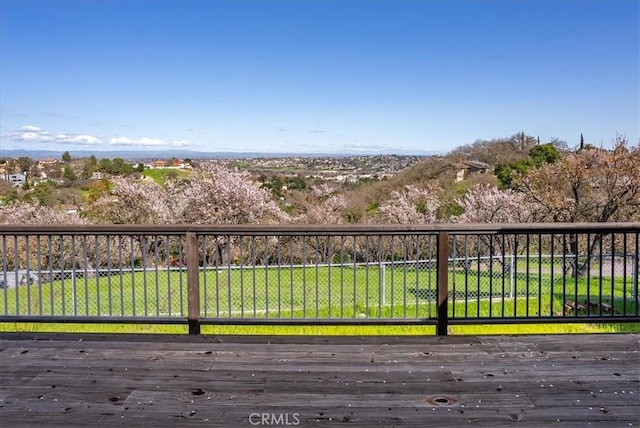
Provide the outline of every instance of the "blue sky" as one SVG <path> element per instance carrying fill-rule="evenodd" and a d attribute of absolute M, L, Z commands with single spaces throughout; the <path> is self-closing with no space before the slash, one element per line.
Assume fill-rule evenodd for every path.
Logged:
<path fill-rule="evenodd" d="M 548 140 L 558 138 L 576 145 L 582 132 L 587 142 L 607 146 L 620 133 L 636 145 L 640 137 L 640 2 L 636 0 L 433 1 L 422 0 L 174 0 L 0 0 L 0 149 L 23 148 L 64 150 L 153 149 L 319 153 L 397 153 L 431 151 L 444 152 L 476 140 L 506 137 L 520 131 Z"/>

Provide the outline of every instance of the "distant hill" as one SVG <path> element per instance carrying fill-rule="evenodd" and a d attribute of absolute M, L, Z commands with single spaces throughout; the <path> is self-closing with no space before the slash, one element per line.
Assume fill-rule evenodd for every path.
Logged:
<path fill-rule="evenodd" d="M 521 132 L 506 138 L 495 139 L 487 141 L 480 140 L 468 145 L 461 146 L 444 155 L 427 157 L 422 161 L 400 172 L 396 175 L 386 180 L 364 184 L 354 189 L 347 190 L 345 194 L 348 206 L 347 211 L 356 217 L 363 216 L 371 208 L 387 200 L 393 191 L 401 191 L 408 185 L 423 187 L 430 183 L 436 184 L 443 189 L 442 198 L 445 204 L 443 215 L 451 214 L 451 209 L 455 207 L 454 200 L 459 197 L 476 184 L 485 183 L 497 184 L 498 180 L 493 173 L 495 166 L 500 163 L 529 158 L 529 150 L 538 143 L 537 138 L 525 134 Z M 456 173 L 459 169 L 460 163 L 466 161 L 486 163 L 489 167 L 487 173 L 466 177 L 461 181 L 456 181 Z"/>
<path fill-rule="evenodd" d="M 104 151 L 68 150 L 73 158 L 83 158 L 93 155 L 99 158 L 121 158 L 130 161 L 140 161 L 160 159 L 168 159 L 174 157 L 183 159 L 187 158 L 194 159 L 232 159 L 255 158 L 300 157 L 320 157 L 373 156 L 380 155 L 381 153 L 344 152 L 338 153 L 292 153 L 242 152 L 208 152 L 174 149 L 170 150 L 114 150 Z M 60 150 L 37 150 L 15 149 L 1 149 L 0 158 L 6 157 L 10 158 L 27 157 L 36 160 L 51 158 L 60 159 L 64 151 Z M 401 155 L 432 156 L 435 152 L 426 151 L 422 152 L 412 152 L 400 151 L 396 153 L 387 153 Z"/>
<path fill-rule="evenodd" d="M 357 217 L 364 216 L 371 206 L 376 206 L 386 200 L 393 191 L 401 191 L 408 185 L 423 187 L 430 183 L 435 183 L 444 189 L 451 191 L 454 184 L 457 160 L 454 156 L 446 155 L 444 156 L 435 156 L 426 158 L 421 162 L 401 171 L 391 178 L 361 185 L 356 188 L 348 190 L 345 193 L 349 212 Z M 487 178 L 493 176 L 488 174 Z"/>
<path fill-rule="evenodd" d="M 179 158 L 204 159 L 219 158 L 231 158 L 236 157 L 237 153 L 219 153 L 203 152 L 184 150 L 118 150 L 100 151 L 78 150 L 68 150 L 73 158 L 81 158 L 93 155 L 99 158 L 122 158 L 126 160 L 141 160 L 166 159 L 174 157 Z M 10 157 L 15 158 L 23 156 L 38 160 L 48 158 L 60 159 L 64 151 L 60 150 L 45 150 L 5 149 L 0 152 L 0 157 Z"/>

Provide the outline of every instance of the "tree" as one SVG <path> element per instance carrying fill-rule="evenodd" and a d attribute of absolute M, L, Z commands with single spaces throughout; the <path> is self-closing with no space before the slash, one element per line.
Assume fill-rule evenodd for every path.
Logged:
<path fill-rule="evenodd" d="M 230 171 L 223 167 L 214 163 L 202 163 L 194 173 L 190 180 L 178 184 L 173 191 L 172 199 L 175 203 L 174 209 L 180 221 L 188 223 L 211 224 L 277 223 L 290 220 L 272 199 L 269 192 L 254 185 L 249 174 L 243 171 Z"/>
<path fill-rule="evenodd" d="M 343 223 L 343 213 L 347 206 L 346 201 L 343 195 L 339 195 L 325 184 L 312 187 L 308 200 L 306 202 L 306 208 L 304 213 L 295 219 L 296 223 L 311 224 L 338 224 Z"/>
<path fill-rule="evenodd" d="M 374 220 L 379 223 L 416 224 L 427 224 L 436 222 L 436 215 L 441 203 L 438 195 L 442 190 L 438 187 L 433 185 L 424 188 L 420 188 L 410 185 L 406 185 L 403 191 L 393 191 L 390 198 L 386 201 L 380 204 L 379 208 Z"/>
<path fill-rule="evenodd" d="M 231 171 L 215 163 L 203 162 L 197 167 L 189 181 L 176 182 L 174 187 L 168 187 L 170 208 L 175 215 L 171 222 L 201 224 L 275 224 L 287 222 L 291 219 L 273 200 L 269 191 L 254 185 L 249 174 L 244 171 Z M 274 237 L 266 237 L 261 240 L 252 240 L 250 252 L 243 252 L 244 245 L 242 239 L 234 236 L 218 236 L 207 240 L 202 257 L 206 258 L 210 264 L 230 262 L 244 257 L 253 262 L 271 257 L 273 253 Z"/>
<path fill-rule="evenodd" d="M 529 154 L 533 161 L 534 165 L 538 167 L 546 163 L 549 164 L 556 162 L 560 157 L 560 153 L 554 144 L 555 143 L 546 143 L 548 144 L 538 145 L 530 149 Z"/>
<path fill-rule="evenodd" d="M 84 198 L 82 191 L 71 187 L 58 187 L 52 186 L 52 198 L 54 206 L 70 207 L 71 206 L 78 207 L 82 206 Z"/>
<path fill-rule="evenodd" d="M 28 157 L 19 157 L 17 158 L 17 162 L 19 166 L 21 172 L 28 171 L 29 171 L 33 163 L 32 159 Z"/>
<path fill-rule="evenodd" d="M 75 173 L 73 169 L 74 168 L 67 164 L 64 168 L 63 173 L 63 178 L 72 182 L 76 180 L 77 178 Z"/>
<path fill-rule="evenodd" d="M 67 151 L 65 151 L 62 155 L 61 159 L 66 163 L 71 162 L 71 156 L 69 152 Z"/>
<path fill-rule="evenodd" d="M 107 173 L 111 173 L 112 169 L 112 163 L 111 159 L 107 158 L 104 158 L 100 159 L 97 165 L 99 171 Z"/>
<path fill-rule="evenodd" d="M 46 183 L 40 183 L 34 186 L 32 191 L 24 197 L 25 202 L 33 203 L 37 204 L 41 206 L 50 206 L 54 205 L 53 194 L 53 187 L 51 184 L 44 182 Z"/>
<path fill-rule="evenodd" d="M 500 163 L 511 163 L 528 157 L 529 150 L 538 143 L 538 138 L 520 132 L 509 137 L 489 140 L 479 140 L 470 145 L 461 146 L 452 151 L 449 156 L 453 161 L 468 160 L 474 160 L 484 162 L 491 165 L 496 165 Z"/>
<path fill-rule="evenodd" d="M 109 173 L 116 175 L 128 175 L 132 174 L 135 170 L 132 165 L 121 158 L 114 158 L 112 161 L 112 169 Z"/>
<path fill-rule="evenodd" d="M 89 206 L 96 202 L 99 199 L 104 196 L 107 196 L 112 187 L 109 180 L 103 179 L 92 182 L 89 186 L 89 189 L 87 190 L 86 199 Z"/>
<path fill-rule="evenodd" d="M 598 149 L 583 149 L 567 155 L 560 161 L 531 170 L 523 177 L 518 180 L 517 187 L 524 195 L 526 201 L 536 204 L 539 208 L 539 216 L 546 221 L 559 222 L 586 222 L 635 221 L 640 220 L 640 146 L 629 146 L 624 138 L 617 136 L 614 148 L 610 150 Z M 596 235 L 585 244 L 571 235 L 566 245 L 569 253 L 576 255 L 576 261 L 579 254 L 591 254 L 602 242 L 602 236 Z M 585 268 L 576 264 L 573 268 L 573 274 L 582 274 Z"/>
<path fill-rule="evenodd" d="M 54 225 L 85 224 L 90 223 L 85 219 L 81 218 L 76 214 L 69 214 L 64 211 L 50 207 L 21 202 L 10 203 L 0 211 L 0 224 L 41 225 Z"/>
<path fill-rule="evenodd" d="M 276 176 L 272 176 L 270 181 L 265 181 L 261 186 L 261 188 L 269 190 L 275 198 L 281 198 L 284 196 L 283 192 L 284 180 L 280 176 L 274 175 Z"/>
<path fill-rule="evenodd" d="M 56 167 L 52 167 L 45 171 L 48 177 L 48 178 L 57 180 L 58 179 L 62 179 L 63 177 L 63 173 L 64 169 L 62 168 Z"/>
<path fill-rule="evenodd" d="M 95 170 L 90 167 L 89 165 L 85 164 L 81 172 L 81 178 L 84 180 L 88 180 L 92 177 Z"/>
<path fill-rule="evenodd" d="M 428 184 L 423 187 L 419 187 L 407 184 L 402 191 L 392 191 L 388 199 L 381 202 L 372 220 L 373 222 L 383 224 L 429 224 L 437 222 L 437 214 L 442 205 L 440 197 L 442 189 L 434 184 Z M 396 239 L 392 236 L 383 236 L 376 238 L 364 240 L 364 247 L 357 248 L 357 252 L 361 254 L 367 254 L 370 260 L 372 252 L 379 253 L 376 257 L 382 260 L 393 260 L 404 255 L 410 254 L 417 259 L 424 258 L 429 251 L 429 239 L 423 239 L 419 236 L 407 236 Z"/>
<path fill-rule="evenodd" d="M 509 189 L 501 190 L 494 186 L 486 185 L 477 185 L 456 201 L 463 211 L 461 215 L 452 216 L 451 221 L 455 223 L 523 223 L 535 221 L 536 207 L 526 202 L 524 195 Z M 474 239 L 456 240 L 455 250 L 457 254 L 482 254 L 483 256 L 512 255 L 526 251 L 526 245 L 519 245 L 519 237 L 514 235 L 506 235 L 501 239 L 496 239 L 492 234 L 487 235 L 479 235 Z M 501 265 L 505 258 L 492 259 L 489 265 Z M 506 264 L 501 267 L 506 270 Z M 465 267 L 469 268 L 469 262 Z"/>
<path fill-rule="evenodd" d="M 529 201 L 539 204 L 545 219 L 556 222 L 593 222 L 628 221 L 639 216 L 640 204 L 640 147 L 628 146 L 625 139 L 618 137 L 612 150 L 595 149 L 578 151 L 567 155 L 559 162 L 544 165 L 538 169 L 532 170 L 518 181 L 518 185 Z"/>
<path fill-rule="evenodd" d="M 346 201 L 343 195 L 337 194 L 336 191 L 326 184 L 311 187 L 311 192 L 306 195 L 306 199 L 303 204 L 303 213 L 294 218 L 294 222 L 302 224 L 340 224 L 344 222 L 343 218 L 346 207 Z M 291 239 L 291 245 L 295 247 L 294 253 L 299 257 L 298 262 L 302 262 L 302 253 L 307 257 L 306 262 L 329 263 L 341 250 L 345 251 L 345 241 L 340 246 L 338 238 L 330 236 L 323 236 L 310 239 L 303 237 L 298 237 Z M 312 249 L 305 252 L 301 250 L 303 247 Z"/>
<path fill-rule="evenodd" d="M 528 135 L 523 132 L 520 132 L 510 137 L 509 142 L 513 148 L 521 152 L 526 152 L 536 145 L 538 141 L 535 137 Z"/>
<path fill-rule="evenodd" d="M 189 180 L 168 182 L 163 187 L 150 180 L 142 180 L 132 177 L 115 177 L 112 182 L 112 187 L 107 193 L 103 185 L 95 189 L 95 200 L 89 204 L 91 216 L 102 223 L 159 224 L 191 223 L 200 224 L 277 223 L 288 220 L 288 216 L 276 205 L 267 191 L 254 186 L 247 172 L 232 172 L 212 163 L 204 163 Z"/>
<path fill-rule="evenodd" d="M 530 169 L 539 167 L 543 165 L 556 162 L 560 157 L 560 152 L 552 141 L 551 143 L 539 144 L 532 146 L 528 153 L 530 157 L 507 163 L 503 162 L 497 164 L 494 170 L 494 173 L 498 179 L 503 189 L 509 188 L 513 188 L 515 180 L 519 177 L 525 176 Z"/>
<path fill-rule="evenodd" d="M 568 150 L 569 145 L 566 141 L 558 139 L 559 138 L 554 138 L 550 140 L 550 144 L 551 144 L 557 149 L 560 151 L 564 151 Z"/>
<path fill-rule="evenodd" d="M 125 176 L 132 174 L 135 170 L 133 166 L 121 158 L 107 159 L 109 158 L 102 158 L 98 163 L 98 170 L 112 175 Z"/>
<path fill-rule="evenodd" d="M 534 221 L 535 216 L 535 209 L 528 204 L 525 200 L 525 195 L 514 191 L 510 189 L 502 190 L 490 185 L 477 185 L 456 201 L 463 211 L 460 215 L 451 218 L 452 222 L 459 223 L 522 223 Z"/>
<path fill-rule="evenodd" d="M 94 172 L 95 172 L 99 169 L 97 158 L 93 155 L 91 155 L 84 163 L 84 165 L 81 174 L 82 179 L 87 180 L 91 178 Z"/>
<path fill-rule="evenodd" d="M 26 236 L 15 239 L 7 239 L 3 250 L 8 255 L 5 259 L 7 265 L 3 268 L 13 270 L 23 268 L 27 266 L 47 266 L 51 268 L 58 269 L 64 266 L 70 266 L 74 263 L 78 265 L 85 263 L 86 259 L 82 255 L 82 245 L 71 245 L 69 236 L 52 235 L 47 237 L 35 236 Z M 9 204 L 0 211 L 0 224 L 23 225 L 74 225 L 88 224 L 87 220 L 81 218 L 76 214 L 69 214 L 63 211 L 34 203 L 13 202 Z"/>
<path fill-rule="evenodd" d="M 98 223 L 113 224 L 164 224 L 173 223 L 174 216 L 170 209 L 166 192 L 153 181 L 144 181 L 122 177 L 115 177 L 112 182 L 112 186 L 109 193 L 105 193 L 104 184 L 96 185 L 94 189 L 96 193 L 94 202 L 89 204 L 87 208 L 87 215 Z"/>
<path fill-rule="evenodd" d="M 289 177 L 287 180 L 287 185 L 289 190 L 304 190 L 307 186 L 306 182 L 303 176 L 299 174 L 294 177 Z"/>
<path fill-rule="evenodd" d="M 534 166 L 532 159 L 522 159 L 517 161 L 509 163 L 500 163 L 496 165 L 494 172 L 500 183 L 502 189 L 512 188 L 514 182 L 517 177 L 525 175 L 528 170 Z"/>

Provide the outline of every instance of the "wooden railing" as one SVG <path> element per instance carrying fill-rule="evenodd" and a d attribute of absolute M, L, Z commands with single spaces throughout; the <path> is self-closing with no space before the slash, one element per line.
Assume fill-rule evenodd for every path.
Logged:
<path fill-rule="evenodd" d="M 198 334 L 202 324 L 435 324 L 437 334 L 446 335 L 448 324 L 544 323 L 551 322 L 640 322 L 638 288 L 639 223 L 601 223 L 597 224 L 512 224 L 346 225 L 128 226 L 0 226 L 0 322 L 187 323 L 191 334 Z"/>

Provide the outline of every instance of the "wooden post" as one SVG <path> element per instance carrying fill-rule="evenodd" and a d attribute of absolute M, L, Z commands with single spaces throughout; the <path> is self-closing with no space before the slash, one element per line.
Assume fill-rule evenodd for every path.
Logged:
<path fill-rule="evenodd" d="M 449 236 L 449 232 L 439 232 L 437 238 L 437 271 L 436 275 L 437 285 L 437 329 L 436 334 L 439 336 L 446 336 L 448 328 L 448 259 L 449 245 L 448 247 Z"/>
<path fill-rule="evenodd" d="M 189 334 L 196 335 L 200 334 L 200 325 L 199 321 L 200 311 L 199 284 L 199 268 L 198 245 L 198 236 L 193 232 L 186 232 L 186 250 L 187 280 L 188 298 L 187 302 L 188 306 L 188 318 Z"/>

